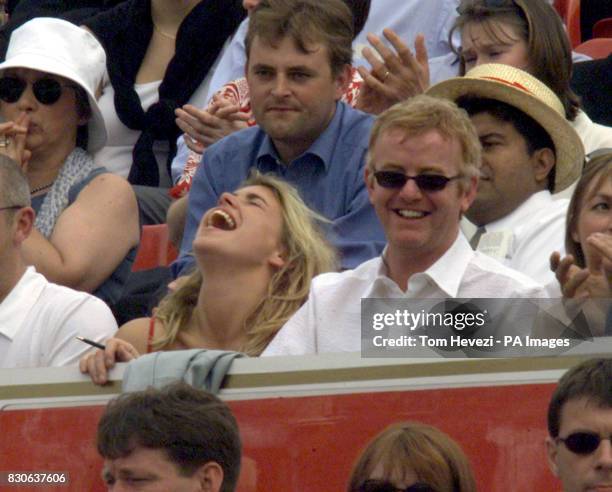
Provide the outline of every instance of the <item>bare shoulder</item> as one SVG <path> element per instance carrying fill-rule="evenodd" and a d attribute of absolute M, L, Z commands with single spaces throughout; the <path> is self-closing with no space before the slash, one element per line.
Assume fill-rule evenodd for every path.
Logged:
<path fill-rule="evenodd" d="M 115 336 L 130 343 L 142 354 L 146 353 L 149 338 L 151 318 L 139 318 L 130 321 L 119 328 L 119 330 Z M 163 325 L 160 321 L 155 320 L 154 325 L 154 337 L 162 335 L 165 331 Z"/>
<path fill-rule="evenodd" d="M 97 194 L 103 191 L 106 195 L 111 194 L 111 196 L 118 197 L 122 196 L 126 198 L 131 198 L 135 199 L 134 191 L 128 181 L 122 177 L 111 173 L 102 173 L 94 178 L 83 191 Z"/>

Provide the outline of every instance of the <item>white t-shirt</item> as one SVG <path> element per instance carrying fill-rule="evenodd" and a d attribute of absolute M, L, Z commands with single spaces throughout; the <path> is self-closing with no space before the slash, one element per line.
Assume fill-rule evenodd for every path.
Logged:
<path fill-rule="evenodd" d="M 17 284 L 0 305 L 0 368 L 64 366 L 78 363 L 80 357 L 93 348 L 74 338 L 80 336 L 101 342 L 113 336 L 117 329 L 117 324 L 108 306 L 101 300 L 89 294 L 54 284 L 49 282 L 31 266 L 26 271 Z"/>
<path fill-rule="evenodd" d="M 507 267 L 485 255 L 472 250 L 464 236 L 460 233 L 450 249 L 426 271 L 412 275 L 405 292 L 387 276 L 385 265 L 380 257 L 367 261 L 355 269 L 339 273 L 330 273 L 317 276 L 312 283 L 308 300 L 281 329 L 261 355 L 295 355 L 330 352 L 359 351 L 361 347 L 361 298 L 374 298 L 424 299 L 431 298 L 547 298 L 543 287 L 528 277 Z"/>

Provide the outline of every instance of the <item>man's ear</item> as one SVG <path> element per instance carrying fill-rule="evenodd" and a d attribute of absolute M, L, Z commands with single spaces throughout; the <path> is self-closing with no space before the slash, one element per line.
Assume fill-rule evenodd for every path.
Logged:
<path fill-rule="evenodd" d="M 557 444 L 554 439 L 548 436 L 545 442 L 547 454 L 548 463 L 552 473 L 558 478 L 557 453 L 558 455 Z"/>
<path fill-rule="evenodd" d="M 535 181 L 545 189 L 547 188 L 548 180 L 548 175 L 556 163 L 555 155 L 553 150 L 549 148 L 542 148 L 535 151 L 532 156 Z"/>
<path fill-rule="evenodd" d="M 32 230 L 35 219 L 35 211 L 30 207 L 25 207 L 18 210 L 13 217 L 14 241 L 19 247 L 29 236 Z"/>
<path fill-rule="evenodd" d="M 475 199 L 477 195 L 478 183 L 479 179 L 478 176 L 470 176 L 469 181 L 461 191 L 461 200 L 460 198 L 461 206 L 461 214 L 465 214 Z"/>
<path fill-rule="evenodd" d="M 196 472 L 200 486 L 201 492 L 219 492 L 223 483 L 224 475 L 223 468 L 216 462 L 212 461 L 206 463 L 199 468 Z"/>
<path fill-rule="evenodd" d="M 371 170 L 367 164 L 366 164 L 364 172 L 364 178 L 369 197 L 370 203 L 373 204 L 372 198 L 374 190 L 374 178 L 372 170 Z"/>
<path fill-rule="evenodd" d="M 350 65 L 346 64 L 342 68 L 339 72 L 335 77 L 335 82 L 336 90 L 335 99 L 340 100 L 347 90 L 350 82 L 352 78 L 352 70 Z"/>

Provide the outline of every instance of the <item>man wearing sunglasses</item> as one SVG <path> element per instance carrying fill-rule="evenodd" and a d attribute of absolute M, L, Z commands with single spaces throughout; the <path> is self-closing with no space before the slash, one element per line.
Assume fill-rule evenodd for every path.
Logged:
<path fill-rule="evenodd" d="M 549 464 L 554 475 L 558 477 L 562 484 L 564 492 L 612 492 L 612 358 L 588 360 L 569 370 L 561 379 L 551 399 L 548 410 L 548 426 L 549 436 L 546 441 Z"/>
<path fill-rule="evenodd" d="M 371 133 L 365 175 L 369 198 L 385 231 L 387 246 L 382 256 L 365 262 L 354 270 L 320 275 L 313 280 L 308 301 L 282 328 L 262 355 L 276 355 L 347 351 L 359 351 L 361 347 L 361 298 L 425 299 L 434 298 L 545 298 L 542 287 L 526 276 L 505 266 L 483 254 L 474 252 L 459 229 L 459 221 L 476 196 L 481 151 L 475 131 L 466 114 L 452 102 L 421 95 L 392 107 L 379 116 Z"/>

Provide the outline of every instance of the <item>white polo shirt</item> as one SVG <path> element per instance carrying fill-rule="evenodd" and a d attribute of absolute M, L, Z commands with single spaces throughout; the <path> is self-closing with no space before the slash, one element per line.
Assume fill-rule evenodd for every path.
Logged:
<path fill-rule="evenodd" d="M 0 368 L 64 366 L 78 363 L 80 357 L 93 348 L 74 338 L 78 335 L 100 342 L 112 337 L 117 329 L 117 324 L 108 306 L 102 301 L 92 295 L 48 282 L 44 276 L 36 272 L 34 267 L 28 267 L 21 279 L 0 305 Z"/>
<path fill-rule="evenodd" d="M 473 251 L 461 232 L 449 250 L 425 272 L 415 274 L 410 277 L 406 292 L 402 291 L 396 283 L 388 277 L 385 265 L 380 257 L 367 261 L 355 269 L 339 273 L 329 273 L 317 276 L 312 283 L 308 300 L 281 329 L 262 354 L 261 356 L 322 353 L 326 352 L 361 351 L 361 298 L 399 298 L 414 299 L 437 298 L 547 298 L 543 287 L 530 278 L 483 254 Z"/>

